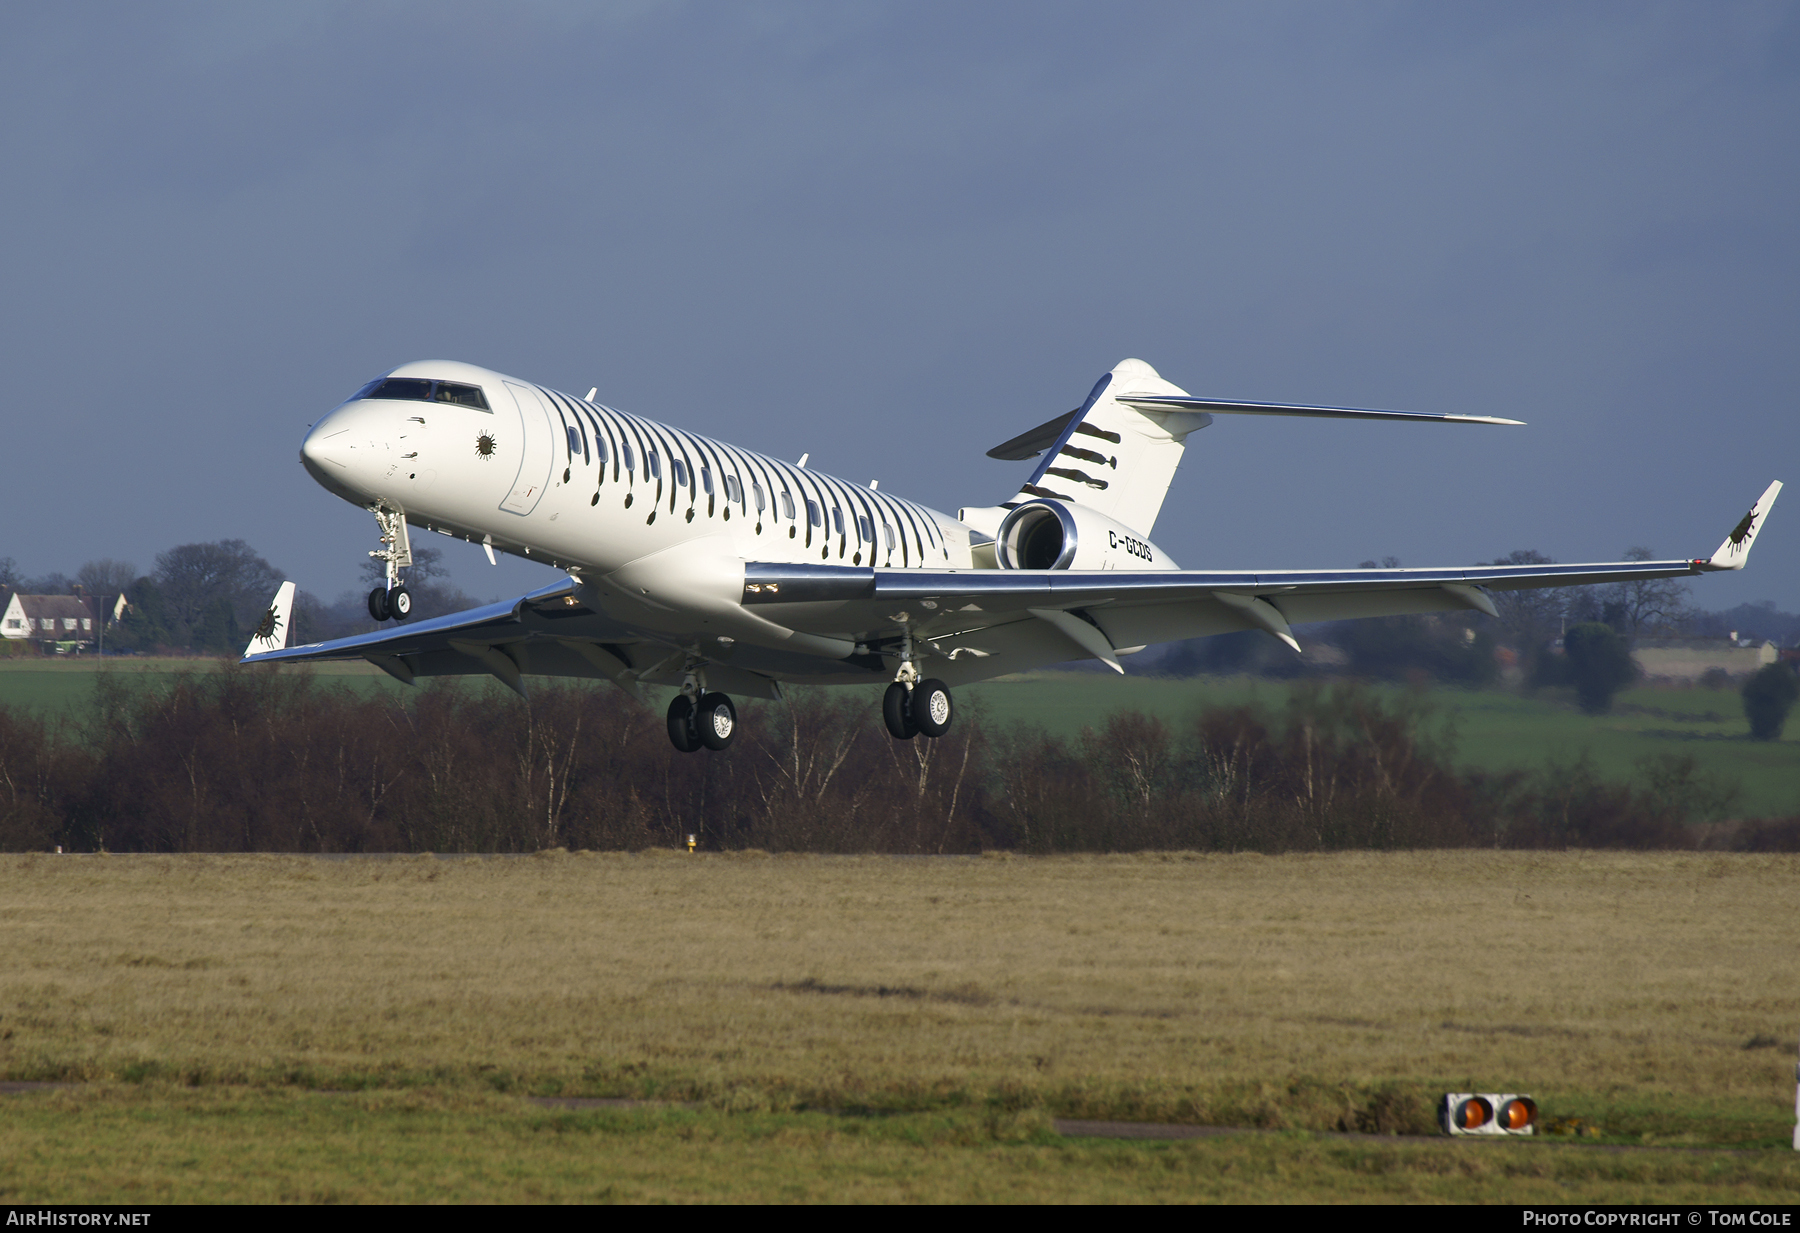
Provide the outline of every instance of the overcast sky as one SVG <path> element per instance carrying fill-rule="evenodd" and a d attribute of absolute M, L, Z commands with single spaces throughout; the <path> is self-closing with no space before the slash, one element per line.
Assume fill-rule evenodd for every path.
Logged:
<path fill-rule="evenodd" d="M 326 599 L 354 585 L 374 520 L 315 486 L 296 461 L 306 426 L 372 376 L 409 359 L 461 358 L 792 459 L 952 511 L 1009 497 L 1031 465 L 987 460 L 985 449 L 1079 403 L 1098 374 L 1135 355 L 1193 394 L 1515 417 L 1526 429 L 1223 419 L 1195 436 L 1153 537 L 1185 567 L 1330 567 L 1393 554 L 1409 565 L 1461 565 L 1530 547 L 1564 561 L 1608 559 L 1637 544 L 1667 556 L 1709 554 L 1770 479 L 1800 479 L 1800 8 L 1795 5 L 958 3 L 80 4 L 0 6 L 0 346 L 11 391 L 0 452 L 1 552 L 34 574 L 118 556 L 144 567 L 178 543 L 239 537 Z M 1697 579 L 1694 599 L 1709 609 L 1763 599 L 1800 611 L 1800 486 L 1779 504 L 1745 574 Z M 485 599 L 552 577 L 523 561 L 491 569 L 473 546 L 445 545 L 458 584 Z"/>

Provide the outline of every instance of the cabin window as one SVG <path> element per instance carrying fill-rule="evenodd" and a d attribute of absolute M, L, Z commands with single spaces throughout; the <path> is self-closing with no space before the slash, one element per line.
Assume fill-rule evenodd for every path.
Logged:
<path fill-rule="evenodd" d="M 623 447 L 623 461 L 625 469 L 629 473 L 635 472 L 635 453 L 632 446 L 627 442 Z"/>
<path fill-rule="evenodd" d="M 672 459 L 672 467 L 674 483 L 678 486 L 686 486 L 688 482 L 686 465 L 683 459 Z"/>
<path fill-rule="evenodd" d="M 873 543 L 874 537 L 872 520 L 865 516 L 858 516 L 857 521 L 861 541 Z"/>
<path fill-rule="evenodd" d="M 576 453 L 584 452 L 581 445 L 577 429 L 573 427 L 566 427 L 567 440 L 570 459 Z"/>
<path fill-rule="evenodd" d="M 703 492 L 709 497 L 714 495 L 713 479 L 709 467 L 703 466 L 700 469 L 700 475 Z"/>
<path fill-rule="evenodd" d="M 813 526 L 821 526 L 821 516 L 818 504 L 812 498 L 807 498 L 805 502 L 807 510 L 809 524 Z"/>
<path fill-rule="evenodd" d="M 886 548 L 886 550 L 890 555 L 895 549 L 895 531 L 891 524 L 884 521 L 882 526 Z"/>
<path fill-rule="evenodd" d="M 765 510 L 765 496 L 759 481 L 753 480 L 752 485 L 752 492 L 756 511 L 759 515 Z"/>
<path fill-rule="evenodd" d="M 608 463 L 608 449 L 605 440 L 596 433 L 594 440 L 594 449 L 596 460 L 602 468 Z"/>
<path fill-rule="evenodd" d="M 784 488 L 781 494 L 781 499 L 784 517 L 791 521 L 795 520 L 796 514 L 795 506 L 790 491 Z"/>
<path fill-rule="evenodd" d="M 741 483 L 735 475 L 725 474 L 722 479 L 727 500 L 737 503 L 742 503 L 742 488 Z"/>
<path fill-rule="evenodd" d="M 648 474 L 659 481 L 661 477 L 660 468 L 660 458 L 658 452 L 652 448 L 646 450 L 646 462 Z"/>
<path fill-rule="evenodd" d="M 844 521 L 841 507 L 834 506 L 832 512 L 832 517 L 835 533 L 842 537 L 845 534 L 844 527 Z"/>

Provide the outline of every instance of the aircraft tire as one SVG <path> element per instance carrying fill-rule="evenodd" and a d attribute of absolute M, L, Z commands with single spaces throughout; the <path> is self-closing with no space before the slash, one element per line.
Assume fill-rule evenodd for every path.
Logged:
<path fill-rule="evenodd" d="M 405 620 L 410 616 L 412 609 L 412 601 L 409 592 L 403 587 L 398 587 L 387 593 L 387 607 L 395 620 Z"/>
<path fill-rule="evenodd" d="M 699 740 L 709 750 L 722 751 L 731 744 L 736 734 L 737 722 L 735 707 L 727 695 L 714 692 L 705 694 L 701 699 L 696 725 Z"/>
<path fill-rule="evenodd" d="M 916 735 L 919 729 L 912 719 L 908 705 L 908 691 L 903 684 L 896 682 L 889 685 L 884 694 L 882 709 L 884 722 L 891 735 L 898 740 L 910 740 Z"/>
<path fill-rule="evenodd" d="M 385 622 L 390 618 L 391 614 L 388 603 L 388 592 L 383 588 L 376 588 L 370 592 L 368 599 L 368 610 L 372 619 L 378 622 Z"/>
<path fill-rule="evenodd" d="M 944 735 L 949 729 L 954 717 L 954 705 L 948 688 L 941 680 L 927 679 L 914 686 L 909 710 L 912 721 L 924 735 L 934 738 Z"/>
<path fill-rule="evenodd" d="M 694 720 L 694 708 L 691 700 L 685 694 L 678 694 L 671 702 L 667 715 L 668 734 L 672 743 L 678 751 L 686 753 L 696 752 L 701 746 L 700 738 Z"/>

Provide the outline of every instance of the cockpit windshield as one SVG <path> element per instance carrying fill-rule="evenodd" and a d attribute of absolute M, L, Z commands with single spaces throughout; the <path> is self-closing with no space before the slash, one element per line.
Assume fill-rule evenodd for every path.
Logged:
<path fill-rule="evenodd" d="M 484 410 L 491 410 L 481 387 L 458 383 L 411 378 L 382 378 L 371 382 L 360 389 L 349 401 L 364 399 L 380 399 L 452 403 Z"/>

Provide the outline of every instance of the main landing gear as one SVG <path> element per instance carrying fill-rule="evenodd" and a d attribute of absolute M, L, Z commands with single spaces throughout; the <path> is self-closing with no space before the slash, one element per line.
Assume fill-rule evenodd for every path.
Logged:
<path fill-rule="evenodd" d="M 371 508 L 380 528 L 382 549 L 369 551 L 370 557 L 383 562 L 386 581 L 384 586 L 375 588 L 368 596 L 368 612 L 375 622 L 406 619 L 412 613 L 412 598 L 400 580 L 400 570 L 413 564 L 405 517 L 401 511 L 378 505 Z"/>
<path fill-rule="evenodd" d="M 737 723 L 735 707 L 730 698 L 722 693 L 706 691 L 697 673 L 690 673 L 678 695 L 672 700 L 667 713 L 667 730 L 672 743 L 679 752 L 691 753 L 703 748 L 722 752 L 731 744 L 736 734 Z"/>
<path fill-rule="evenodd" d="M 898 681 L 889 685 L 883 697 L 883 720 L 890 734 L 900 740 L 909 740 L 919 734 L 934 738 L 944 735 L 949 729 L 954 717 L 954 704 L 947 686 L 941 680 L 927 679 L 911 685 Z"/>
<path fill-rule="evenodd" d="M 919 680 L 910 625 L 904 625 L 900 651 L 901 661 L 895 680 L 884 693 L 882 709 L 885 727 L 896 740 L 909 740 L 921 733 L 932 739 L 943 735 L 949 730 L 954 717 L 954 705 L 948 687 L 940 680 L 933 678 Z"/>

